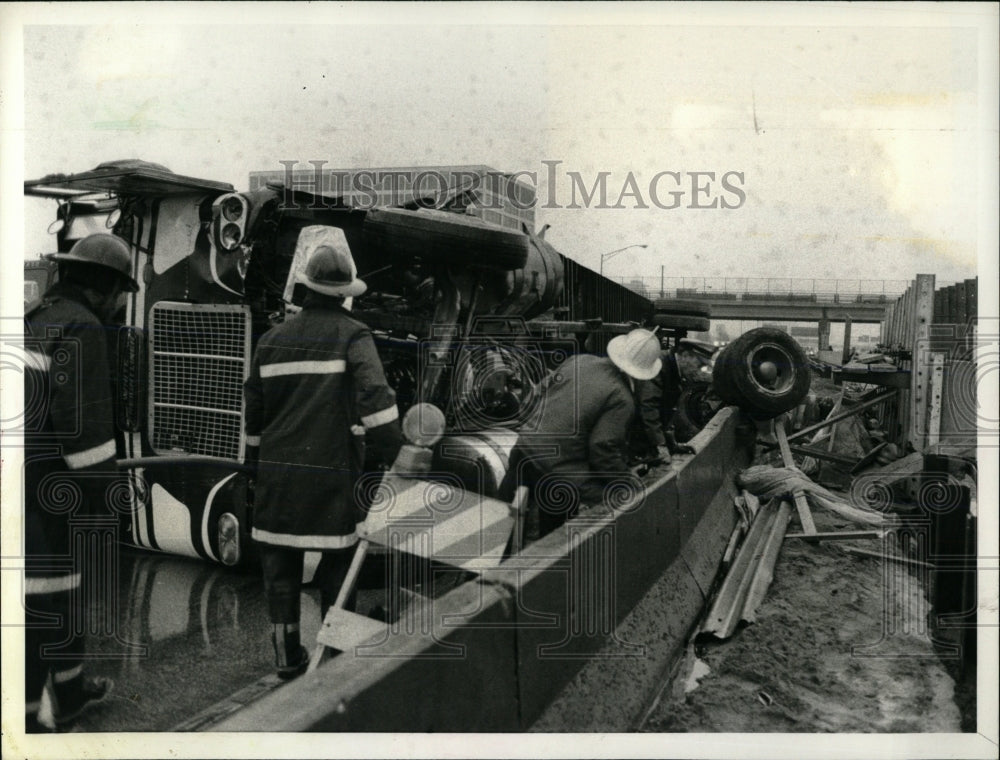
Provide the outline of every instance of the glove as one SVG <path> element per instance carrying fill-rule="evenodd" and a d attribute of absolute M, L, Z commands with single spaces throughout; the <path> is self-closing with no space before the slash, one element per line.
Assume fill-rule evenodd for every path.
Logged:
<path fill-rule="evenodd" d="M 659 459 L 665 464 L 670 464 L 672 460 L 671 451 L 667 446 L 663 445 L 658 445 L 656 448 L 656 452 Z"/>
<path fill-rule="evenodd" d="M 696 450 L 688 444 L 681 444 L 677 442 L 673 430 L 671 429 L 666 431 L 664 436 L 666 441 L 667 446 L 672 454 L 695 454 Z"/>

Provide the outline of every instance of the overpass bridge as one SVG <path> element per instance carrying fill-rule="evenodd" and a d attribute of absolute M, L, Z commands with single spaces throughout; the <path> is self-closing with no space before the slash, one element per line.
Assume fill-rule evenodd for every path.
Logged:
<path fill-rule="evenodd" d="M 887 307 L 903 293 L 909 283 L 904 280 L 836 280 L 801 278 L 661 278 L 643 277 L 618 277 L 621 284 L 649 298 L 675 298 L 704 301 L 710 305 L 712 319 L 822 322 L 845 322 L 849 318 L 852 323 L 881 323 L 885 318 Z"/>

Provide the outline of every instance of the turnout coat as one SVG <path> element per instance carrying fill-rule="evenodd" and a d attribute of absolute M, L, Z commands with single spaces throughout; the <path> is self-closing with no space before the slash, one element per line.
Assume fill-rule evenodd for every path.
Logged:
<path fill-rule="evenodd" d="M 71 567 L 70 524 L 74 518 L 97 514 L 111 515 L 106 506 L 117 501 L 114 493 L 116 449 L 108 336 L 115 334 L 99 320 L 82 291 L 64 281 L 50 288 L 40 304 L 24 316 L 25 450 L 25 504 L 26 594 L 52 594 L 76 589 L 80 584 L 80 567 Z"/>
<path fill-rule="evenodd" d="M 307 550 L 329 550 L 347 548 L 357 542 L 355 526 L 364 516 L 356 504 L 355 486 L 364 466 L 364 443 L 373 448 L 377 460 L 390 465 L 401 447 L 401 439 L 395 395 L 388 385 L 369 329 L 342 307 L 339 299 L 309 292 L 301 312 L 265 333 L 259 340 L 245 387 L 245 426 L 249 461 L 258 460 L 252 535 L 258 542 Z"/>
<path fill-rule="evenodd" d="M 602 502 L 605 486 L 627 472 L 627 432 L 635 414 L 635 404 L 629 379 L 607 358 L 584 354 L 570 357 L 546 377 L 536 416 L 521 428 L 517 446 L 542 476 L 557 476 L 560 482 L 570 485 L 584 502 L 593 504 Z M 546 494 L 556 483 L 549 478 L 550 488 L 541 483 L 535 497 L 543 502 L 547 495 L 558 501 L 566 495 L 558 493 Z"/>

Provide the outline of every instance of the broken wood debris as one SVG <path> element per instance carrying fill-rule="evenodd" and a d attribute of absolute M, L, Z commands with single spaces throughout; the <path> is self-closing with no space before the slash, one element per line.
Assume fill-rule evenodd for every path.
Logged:
<path fill-rule="evenodd" d="M 813 507 L 823 507 L 851 521 L 874 526 L 883 526 L 886 518 L 879 512 L 852 505 L 812 481 L 799 470 L 792 468 L 777 468 L 765 465 L 754 465 L 742 471 L 737 477 L 737 485 L 755 493 L 761 499 L 782 498 L 799 489 L 803 491 Z"/>
<path fill-rule="evenodd" d="M 802 539 L 810 541 L 844 540 L 867 539 L 875 538 L 880 539 L 884 537 L 884 532 L 872 530 L 865 530 L 861 531 L 847 531 L 825 532 L 803 533 L 789 533 L 785 535 L 785 539 Z"/>
<path fill-rule="evenodd" d="M 925 568 L 933 569 L 937 566 L 935 564 L 900 555 L 882 552 L 871 551 L 851 546 L 846 546 L 842 549 L 850 554 L 881 559 Z"/>
<path fill-rule="evenodd" d="M 808 534 L 816 533 L 816 528 L 804 493 L 801 488 L 794 487 L 791 493 L 803 531 Z M 783 420 L 779 417 L 774 423 L 774 428 L 782 458 L 786 468 L 796 468 L 789 446 Z"/>

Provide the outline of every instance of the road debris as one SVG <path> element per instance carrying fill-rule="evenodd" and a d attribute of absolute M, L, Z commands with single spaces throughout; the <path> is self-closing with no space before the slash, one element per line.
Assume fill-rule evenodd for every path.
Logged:
<path fill-rule="evenodd" d="M 786 497 L 798 490 L 803 491 L 812 507 L 822 507 L 854 522 L 877 526 L 883 525 L 886 521 L 883 515 L 874 511 L 853 506 L 823 487 L 813 482 L 799 470 L 788 468 L 777 468 L 765 465 L 754 465 L 741 472 L 737 479 L 737 484 L 763 499 Z"/>

